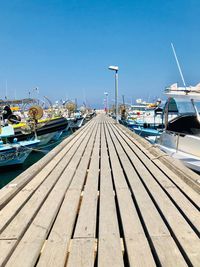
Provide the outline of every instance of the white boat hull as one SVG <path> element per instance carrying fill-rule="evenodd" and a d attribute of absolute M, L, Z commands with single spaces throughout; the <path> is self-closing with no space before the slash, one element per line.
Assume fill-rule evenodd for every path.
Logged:
<path fill-rule="evenodd" d="M 160 137 L 161 138 L 157 139 L 157 143 L 161 150 L 162 150 L 171 156 L 178 159 L 182 161 L 183 164 L 192 169 L 196 171 L 200 172 L 200 137 L 192 135 L 183 135 L 181 136 L 177 134 L 169 132 L 163 132 Z"/>
<path fill-rule="evenodd" d="M 169 132 L 163 132 L 160 137 L 159 140 L 159 144 L 163 146 L 167 147 L 183 152 L 187 154 L 190 154 L 197 157 L 200 157 L 200 137 L 192 135 L 180 135 L 173 133 Z"/>

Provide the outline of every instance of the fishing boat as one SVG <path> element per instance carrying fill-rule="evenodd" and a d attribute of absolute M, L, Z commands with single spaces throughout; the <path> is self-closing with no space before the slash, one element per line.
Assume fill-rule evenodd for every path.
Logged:
<path fill-rule="evenodd" d="M 28 110 L 22 113 L 18 112 L 18 113 L 13 112 L 12 108 L 9 106 L 5 106 L 3 109 L 3 120 L 5 124 L 8 123 L 13 125 L 14 131 L 14 136 L 8 138 L 12 142 L 15 137 L 20 141 L 30 140 L 34 137 L 35 133 L 40 141 L 40 146 L 45 145 L 51 141 L 58 140 L 62 133 L 67 127 L 68 123 L 67 119 L 61 116 L 54 116 L 50 113 L 45 113 L 43 109 L 38 105 L 32 105 Z"/>
<path fill-rule="evenodd" d="M 140 128 L 144 126 L 144 128 L 152 128 L 159 127 L 162 123 L 162 116 L 158 116 L 160 115 L 160 108 L 161 100 L 159 99 L 154 103 L 148 103 L 139 99 L 136 100 L 137 105 L 131 105 L 130 109 L 128 110 L 127 119 L 126 119 L 124 124 L 133 129 L 136 128 L 140 127 Z"/>
<path fill-rule="evenodd" d="M 132 106 L 130 111 L 128 113 L 127 119 L 119 121 L 121 123 L 128 127 L 132 130 L 139 135 L 143 137 L 153 136 L 157 136 L 160 135 L 163 129 L 163 109 L 161 106 L 161 100 L 159 99 L 154 103 L 149 103 L 143 102 L 143 105 L 139 106 L 138 105 L 134 106 Z"/>
<path fill-rule="evenodd" d="M 129 109 L 128 114 L 126 120 L 124 124 L 125 124 L 130 128 L 134 128 L 134 127 L 136 123 L 136 119 L 140 118 L 143 114 L 144 116 L 146 109 L 147 111 L 147 107 L 146 103 L 141 104 L 131 105 L 130 110 Z"/>
<path fill-rule="evenodd" d="M 85 119 L 86 115 L 82 115 L 82 114 L 79 110 L 75 110 L 75 112 L 74 112 L 72 117 L 68 117 L 67 120 L 69 124 L 69 128 L 73 130 L 78 129 L 82 126 Z"/>
<path fill-rule="evenodd" d="M 68 122 L 65 118 L 61 117 L 55 117 L 57 118 L 46 119 L 42 119 L 37 122 L 35 129 L 36 134 L 39 140 L 41 141 L 40 146 L 41 146 L 45 145 L 51 141 L 53 141 L 58 140 L 62 133 L 66 128 L 68 124 Z M 30 140 L 34 135 L 33 127 L 31 125 L 31 127 L 25 123 L 20 123 L 17 125 L 12 126 L 14 127 L 15 137 L 17 137 L 19 141 L 24 140 Z"/>
<path fill-rule="evenodd" d="M 0 127 L 0 167 L 3 167 L 13 165 L 23 164 L 23 163 L 31 152 L 33 148 L 35 148 L 40 142 L 41 141 L 36 138 L 32 139 L 34 140 L 22 141 L 18 141 L 15 137 L 12 142 L 9 142 L 7 138 L 12 137 L 15 135 L 14 130 L 12 126 L 8 125 L 9 126 Z"/>
<path fill-rule="evenodd" d="M 173 157 L 178 159 L 182 161 L 185 165 L 194 170 L 200 172 L 200 109 L 200 83 L 196 86 L 182 87 L 178 87 L 176 83 L 166 89 L 165 92 L 168 96 L 168 99 L 166 103 L 164 112 L 165 116 L 165 129 L 156 142 L 161 149 Z"/>
<path fill-rule="evenodd" d="M 147 128 L 138 126 L 137 128 L 134 128 L 134 132 L 139 135 L 146 138 L 146 137 L 153 136 L 157 136 L 161 135 L 162 131 L 162 130 L 155 129 L 151 128 Z"/>

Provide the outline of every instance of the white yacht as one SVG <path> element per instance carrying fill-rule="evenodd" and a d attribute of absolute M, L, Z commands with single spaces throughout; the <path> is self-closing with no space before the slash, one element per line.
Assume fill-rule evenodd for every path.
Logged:
<path fill-rule="evenodd" d="M 200 83 L 196 86 L 184 87 L 179 87 L 175 84 L 166 89 L 165 93 L 168 95 L 168 99 L 166 103 L 164 112 L 165 120 L 165 129 L 161 135 L 157 139 L 157 143 L 160 148 L 164 151 L 169 154 L 173 157 L 178 159 L 182 161 L 185 165 L 194 170 L 200 172 L 200 106 Z"/>

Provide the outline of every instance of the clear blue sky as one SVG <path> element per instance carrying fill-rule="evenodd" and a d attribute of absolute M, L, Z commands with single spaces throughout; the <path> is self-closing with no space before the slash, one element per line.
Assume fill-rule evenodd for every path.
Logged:
<path fill-rule="evenodd" d="M 90 104 L 102 106 L 105 90 L 109 93 L 110 102 L 114 97 L 114 77 L 112 72 L 106 68 L 110 65 L 119 65 L 119 99 L 123 93 L 127 102 L 140 97 L 144 99 L 157 97 L 162 97 L 164 87 L 170 84 L 181 81 L 170 45 L 173 42 L 182 67 L 186 83 L 194 85 L 200 81 L 200 0 L 194 0 L 111 0 L 9 0 L 0 0 L 0 99 L 5 97 L 6 80 L 7 80 L 8 96 L 13 98 L 15 91 L 18 98 L 28 96 L 28 91 L 37 86 L 39 87 L 40 95 L 46 95 L 53 100 L 58 100 L 67 97 L 72 99 L 77 98 L 81 105 L 85 97 Z"/>

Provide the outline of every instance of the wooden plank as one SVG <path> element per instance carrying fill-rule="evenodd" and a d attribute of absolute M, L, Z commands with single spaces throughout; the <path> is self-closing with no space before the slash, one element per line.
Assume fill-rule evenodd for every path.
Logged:
<path fill-rule="evenodd" d="M 175 201 L 186 213 L 190 213 L 191 209 L 194 211 L 194 215 L 190 214 L 190 218 L 193 222 L 194 219 L 194 224 L 199 231 L 200 221 L 199 213 L 200 205 L 200 199 L 199 194 L 195 191 L 182 180 L 172 171 L 165 164 L 160 161 L 160 157 L 156 157 L 151 153 L 137 141 L 132 138 L 125 133 L 122 133 L 126 140 L 132 147 L 138 156 L 141 160 L 153 174 L 157 171 L 158 174 L 156 178 L 161 185 L 167 192 L 169 189 L 169 193 Z M 187 209 L 186 201 L 189 204 Z M 184 170 L 188 168 L 183 167 Z M 183 200 L 184 196 L 187 198 Z M 190 200 L 191 204 L 187 201 Z M 198 175 L 195 172 L 194 175 Z M 120 132 L 122 131 L 117 130 Z M 194 205 L 195 207 L 191 206 Z"/>
<path fill-rule="evenodd" d="M 81 267 L 93 267 L 94 265 L 95 257 L 96 253 L 95 250 L 96 242 L 95 238 L 86 238 L 80 239 L 82 238 L 75 238 L 77 239 L 73 239 L 72 244 L 71 250 L 69 254 L 69 257 L 67 262 L 66 267 L 76 267 L 74 266 Z"/>
<path fill-rule="evenodd" d="M 97 206 L 98 192 L 99 170 L 99 156 L 100 134 L 100 127 L 99 127 L 95 141 L 95 142 L 92 155 L 87 178 L 84 190 L 84 193 L 78 218 L 75 230 L 74 237 L 75 238 L 82 238 L 91 237 L 95 238 L 96 228 L 96 220 Z"/>
<path fill-rule="evenodd" d="M 66 194 L 65 198 L 60 209 L 57 217 L 52 229 L 43 249 L 36 267 L 42 266 L 41 267 L 45 266 L 52 267 L 56 266 L 57 267 L 61 267 L 65 266 L 65 264 L 67 257 L 67 253 L 72 235 L 74 225 L 78 211 L 80 200 L 81 190 L 73 189 L 69 189 Z"/>
<path fill-rule="evenodd" d="M 118 202 L 121 218 L 124 236 L 127 253 L 130 266 L 156 266 L 154 261 L 148 241 L 145 235 L 144 231 L 134 204 L 132 199 L 131 194 L 124 176 L 123 170 L 122 169 L 116 152 L 110 136 L 106 126 L 106 134 L 108 145 L 109 152 L 114 180 Z"/>
<path fill-rule="evenodd" d="M 57 146 L 40 160 L 33 165 L 21 174 L 18 176 L 7 185 L 1 189 L 0 190 L 0 209 L 2 209 L 19 191 L 29 182 L 35 177 L 35 175 L 41 171 L 45 165 L 47 165 L 62 149 L 78 135 L 83 134 L 87 129 L 93 121 L 91 121 L 82 128 L 67 138 L 60 144 Z"/>
<path fill-rule="evenodd" d="M 79 145 L 81 140 L 87 135 L 89 130 L 90 130 L 90 126 L 84 133 L 82 136 L 82 134 L 75 137 L 70 143 L 66 145 L 66 147 L 61 150 L 60 153 L 55 156 L 54 160 L 50 161 L 21 191 L 15 196 L 15 198 L 8 203 L 5 208 L 3 208 L 0 212 L 0 232 L 4 231 L 3 230 L 20 210 L 36 191 L 42 183 L 44 183 L 43 188 L 45 184 L 49 184 L 49 181 L 45 181 L 46 178 L 50 176 L 50 177 L 54 176 L 55 177 L 59 176 L 59 175 L 66 166 L 70 159 L 70 155 L 74 154 L 70 152 L 70 149 L 73 149 Z M 93 124 L 89 125 L 92 126 Z M 35 200 L 34 203 L 36 204 Z"/>
<path fill-rule="evenodd" d="M 115 130 L 116 135 L 120 138 L 120 142 L 128 155 L 130 159 L 132 164 L 137 168 L 137 172 L 139 173 L 140 177 L 150 192 L 159 210 L 164 215 L 165 219 L 170 226 L 180 245 L 184 251 L 187 255 L 187 261 L 195 265 L 200 261 L 200 254 L 197 253 L 197 249 L 200 245 L 200 241 L 190 226 L 185 220 L 181 214 L 158 184 L 153 178 L 149 172 L 130 148 Z"/>
<path fill-rule="evenodd" d="M 111 136 L 116 148 L 117 153 L 123 165 L 123 168 L 126 174 L 128 180 L 130 184 L 131 190 L 134 196 L 136 202 L 141 214 L 145 227 L 148 231 L 148 235 L 153 243 L 153 249 L 155 256 L 157 255 L 160 260 L 162 266 L 164 262 L 166 252 L 159 250 L 159 244 L 163 244 L 163 236 L 168 236 L 170 245 L 165 249 L 169 251 L 170 255 L 176 262 L 178 266 L 187 266 L 184 260 L 168 230 L 160 215 L 150 197 L 148 193 L 145 189 L 134 168 L 127 156 L 125 150 L 128 154 L 129 147 L 124 142 L 122 147 L 119 142 L 115 135 L 111 131 Z M 157 236 L 157 242 L 155 243 L 151 237 Z M 168 265 L 165 262 L 165 266 L 171 266 L 169 261 Z M 131 157 L 132 153 L 129 153 L 129 157 Z M 121 144 L 123 142 L 120 140 Z"/>
<path fill-rule="evenodd" d="M 71 250 L 69 254 L 67 266 L 94 266 L 94 257 L 95 255 L 94 250 L 95 244 L 96 222 L 97 202 L 98 194 L 97 196 L 98 191 L 99 169 L 99 156 L 100 134 L 100 128 L 99 126 L 97 133 L 91 159 L 90 165 L 88 170 L 88 174 L 84 190 L 83 198 L 81 203 L 81 207 L 79 213 L 72 244 Z"/>
<path fill-rule="evenodd" d="M 69 246 L 70 239 L 72 238 L 72 232 L 78 210 L 81 197 L 81 191 L 83 187 L 85 176 L 92 151 L 93 147 L 94 132 L 92 137 L 91 137 L 86 150 L 85 149 L 84 155 L 80 163 L 79 167 L 67 192 L 64 200 L 52 229 L 47 240 L 44 248 L 38 263 L 37 266 L 46 266 L 50 267 L 59 266 L 64 266 L 66 259 L 67 254 L 66 253 Z"/>
<path fill-rule="evenodd" d="M 162 255 L 162 258 L 159 258 L 160 263 L 161 261 L 161 266 L 191 266 L 193 265 L 187 264 L 181 260 L 180 262 L 180 252 L 176 249 L 174 249 L 173 254 L 173 256 L 172 257 L 171 251 L 172 250 L 168 248 L 171 246 L 171 236 L 163 236 L 159 237 L 155 236 L 152 236 L 152 241 L 154 244 L 156 248 L 156 251 L 158 255 Z M 195 265 L 193 266 L 198 266 L 199 265 Z"/>
<path fill-rule="evenodd" d="M 155 158 L 150 152 L 151 156 L 151 158 L 150 158 L 158 168 L 168 176 L 176 185 L 180 190 L 186 194 L 189 199 L 194 203 L 195 203 L 196 206 L 200 207 L 200 203 L 199 194 L 187 184 L 177 175 L 168 167 L 163 163 L 161 162 L 159 158 Z"/>
<path fill-rule="evenodd" d="M 200 206 L 200 201 L 199 194 L 181 179 L 180 180 L 180 176 L 178 176 L 168 167 L 162 162 L 160 160 L 160 156 L 156 157 L 146 148 L 140 143 L 125 132 L 123 132 L 124 136 L 125 136 L 131 141 L 131 145 L 135 145 L 133 146 L 141 151 L 139 152 L 141 152 L 154 163 L 154 165 L 158 167 L 166 176 L 170 178 L 173 182 L 179 188 L 186 194 L 188 198 L 190 198 L 192 202 L 194 202 L 199 208 Z M 119 128 L 114 127 L 119 131 L 117 128 Z"/>
<path fill-rule="evenodd" d="M 118 126 L 124 134 L 126 134 L 132 141 L 133 142 L 139 146 L 140 144 L 144 148 L 145 148 L 154 155 L 154 159 L 158 157 L 161 162 L 172 171 L 181 179 L 195 191 L 199 194 L 200 192 L 199 175 L 195 173 L 191 170 L 183 165 L 180 161 L 171 157 L 165 153 L 160 150 L 156 145 L 153 145 L 148 142 L 143 138 L 142 138 L 125 127 L 121 125 L 118 124 Z"/>
<path fill-rule="evenodd" d="M 99 223 L 99 237 L 98 248 L 99 246 L 98 253 L 98 267 L 105 267 L 109 266 L 116 267 L 120 267 L 124 266 L 123 259 L 123 255 L 121 249 L 118 221 L 117 218 L 115 202 L 113 191 L 112 179 L 111 174 L 108 157 L 104 129 L 102 125 L 101 134 L 101 149 L 100 182 L 100 200 Z"/>
<path fill-rule="evenodd" d="M 138 215 L 135 208 L 131 197 L 130 190 L 124 189 L 118 189 L 117 195 L 118 201 L 121 217 L 124 235 L 125 245 L 130 266 L 156 266 L 151 251 L 151 249 L 146 237 Z"/>
<path fill-rule="evenodd" d="M 120 240 L 124 238 L 125 250 L 130 266 L 153 266 L 157 265 L 164 266 L 184 266 L 191 265 L 198 266 L 198 245 L 195 233 L 185 220 L 180 212 L 169 197 L 177 200 L 179 207 L 187 206 L 185 212 L 194 225 L 198 225 L 192 209 L 190 218 L 188 199 L 184 197 L 187 201 L 183 204 L 179 203 L 183 193 L 168 178 L 165 173 L 158 169 L 149 157 L 144 156 L 137 145 L 132 145 L 132 140 L 124 134 L 104 116 L 99 116 L 93 120 L 93 124 L 73 146 L 72 150 L 67 153 L 59 163 L 63 171 L 56 176 L 57 170 L 50 171 L 46 181 L 51 181 L 51 185 L 43 181 L 31 198 L 24 198 L 21 208 L 16 209 L 20 202 L 16 202 L 15 214 L 7 227 L 0 236 L 0 265 L 13 266 L 57 266 L 92 266 L 96 264 L 100 267 L 109 266 L 124 266 L 123 251 Z M 22 196 L 30 195 L 40 183 L 33 180 L 23 189 Z M 99 163 L 100 158 L 100 188 L 99 199 L 100 203 L 99 214 L 97 214 L 97 206 Z M 31 206 L 25 211 L 29 203 L 38 191 L 40 201 L 35 198 L 38 204 L 33 206 L 34 214 Z M 98 226 L 98 259 L 95 264 L 96 247 L 96 226 Z M 97 127 L 101 127 L 101 131 L 96 133 Z M 18 193 L 9 203 L 17 199 Z M 119 226 L 123 231 L 120 237 Z M 54 172 L 55 178 L 50 177 Z M 177 191 L 181 192 L 174 197 Z M 178 223 L 171 221 L 177 219 Z M 100 144 L 100 157 L 99 154 L 99 142 Z M 78 220 L 76 220 L 78 211 Z M 25 225 L 22 220 L 26 221 Z M 70 239 L 71 245 L 69 250 Z M 60 153 L 64 153 L 62 149 Z"/>
<path fill-rule="evenodd" d="M 72 159 L 60 177 L 58 181 L 52 191 L 49 195 L 46 201 L 43 198 L 44 203 L 41 201 L 42 206 L 43 207 L 39 206 L 40 210 L 37 210 L 37 215 L 29 228 L 15 250 L 8 264 L 12 265 L 14 261 L 16 266 L 23 266 L 24 262 L 23 259 L 23 255 L 27 254 L 27 262 L 31 263 L 33 261 L 37 260 L 38 254 L 40 250 L 48 231 L 52 224 L 59 208 L 63 200 L 65 192 L 72 179 L 81 158 L 81 150 L 83 154 L 86 145 L 91 135 L 87 135 L 84 140 L 80 140 L 81 144 L 78 149 L 74 146 L 75 151 L 74 151 Z M 26 217 L 32 220 L 33 216 L 28 215 L 33 213 L 31 207 L 35 204 L 30 201 L 26 204 L 30 206 L 29 210 L 23 210 L 17 215 L 13 221 L 5 230 L 0 237 L 6 239 L 15 236 L 20 239 L 28 225 L 24 223 L 22 219 L 26 220 Z M 38 197 L 41 198 L 42 194 Z M 30 246 L 30 252 L 29 249 L 29 244 Z M 23 245 L 26 244 L 26 246 Z"/>
<path fill-rule="evenodd" d="M 154 164 L 145 154 L 143 150 L 143 153 L 137 146 L 133 145 L 127 137 L 123 135 L 121 135 L 124 139 L 129 144 L 134 152 L 140 160 L 151 173 L 155 178 L 158 182 L 169 195 L 173 200 L 175 204 L 179 206 L 179 207 L 186 216 L 197 230 L 198 231 L 200 231 L 200 215 L 199 211 L 186 197 L 179 189 L 179 188 L 174 185 L 170 179 L 159 169 Z M 200 201 L 200 196 L 199 199 Z"/>
<path fill-rule="evenodd" d="M 156 144 L 151 145 L 144 139 L 140 137 L 137 140 L 124 131 L 122 132 L 129 138 L 132 143 L 142 150 L 145 155 L 160 169 L 169 177 L 170 177 L 173 182 L 184 192 L 185 192 L 190 199 L 199 206 L 200 206 L 199 193 L 198 193 L 191 187 L 192 186 L 187 184 L 187 182 L 179 173 L 177 174 L 172 170 L 174 169 L 170 169 L 171 164 L 170 160 L 170 165 L 165 162 L 170 158 L 175 161 L 174 162 L 175 168 L 176 166 L 177 160 L 174 159 L 170 157 L 165 157 L 168 155 L 158 149 Z M 183 171 L 187 170 L 187 173 L 185 173 L 185 178 L 189 174 L 193 176 L 195 176 L 196 181 L 198 179 L 198 175 L 190 170 L 184 166 L 181 167 L 183 167 Z M 190 175 L 187 179 L 191 179 Z M 145 142 L 145 147 L 143 143 L 143 142 Z M 163 157 L 163 161 L 161 161 L 162 159 Z M 139 142 L 142 141 L 142 143 Z M 198 186 L 197 183 L 196 186 Z"/>
<path fill-rule="evenodd" d="M 83 154 L 86 146 L 91 136 L 92 130 L 90 135 L 89 133 L 81 143 L 81 145 L 74 156 L 72 160 L 62 174 L 59 180 L 39 211 L 37 215 L 26 232 L 13 253 L 11 257 L 7 263 L 7 266 L 13 266 L 13 265 L 22 267 L 23 266 L 31 266 L 35 264 L 37 260 L 48 233 L 56 217 L 64 198 L 68 186 L 72 179 Z"/>
<path fill-rule="evenodd" d="M 111 161 L 112 170 L 114 177 L 114 182 L 116 190 L 119 189 L 128 189 L 128 186 L 124 176 L 124 174 L 120 164 L 118 156 L 116 152 L 113 144 L 111 140 L 110 136 L 108 132 L 107 124 L 105 124 L 105 128 L 106 138 L 108 145 L 109 156 Z"/>
<path fill-rule="evenodd" d="M 42 203 L 43 199 L 48 195 L 48 193 L 57 181 L 62 173 L 66 167 L 71 161 L 82 141 L 88 133 L 86 132 L 77 142 L 73 144 L 73 146 L 59 163 L 48 176 L 48 179 L 45 180 L 38 189 L 31 197 L 27 202 L 23 199 L 25 202 L 25 206 L 18 212 L 14 209 L 17 209 L 19 204 L 18 199 L 20 200 L 21 194 L 26 196 L 26 193 L 30 191 L 30 187 L 26 188 L 29 190 L 25 190 L 14 199 L 12 203 L 14 207 L 10 210 L 15 214 L 13 211 L 17 213 L 11 224 L 0 236 L 0 239 L 9 239 L 11 232 L 16 234 L 11 238 L 18 238 L 21 234 L 18 235 L 18 228 L 23 229 L 27 225 L 29 221 L 38 209 Z M 9 220 L 12 215 L 9 211 L 9 208 L 11 208 L 10 202 L 6 208 L 5 217 L 4 214 L 4 208 L 1 212 L 1 217 L 0 222 L 1 228 L 6 221 L 7 224 L 7 217 Z M 11 228 L 15 225 L 16 228 L 13 229 Z M 16 205 L 14 204 L 16 200 Z"/>
<path fill-rule="evenodd" d="M 6 261 L 9 259 L 10 253 L 11 252 L 12 252 L 14 247 L 16 243 L 16 240 L 0 240 L 0 266 L 5 266 Z M 6 257 L 4 256 L 7 255 Z"/>

